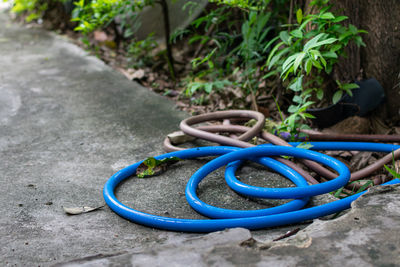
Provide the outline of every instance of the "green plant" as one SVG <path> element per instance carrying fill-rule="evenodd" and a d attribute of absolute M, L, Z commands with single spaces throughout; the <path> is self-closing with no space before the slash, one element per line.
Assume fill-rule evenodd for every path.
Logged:
<path fill-rule="evenodd" d="M 176 163 L 183 160 L 181 158 L 175 157 L 163 158 L 165 159 L 158 160 L 153 157 L 150 157 L 146 159 L 137 167 L 136 172 L 136 174 L 138 178 L 143 178 L 151 176 L 157 175 L 163 172 L 171 165 Z"/>
<path fill-rule="evenodd" d="M 205 34 L 196 34 L 189 39 L 189 44 L 199 43 L 199 47 L 192 62 L 193 69 L 192 80 L 188 85 L 188 91 L 193 93 L 193 84 L 195 88 L 203 86 L 193 81 L 201 79 L 207 81 L 203 84 L 212 89 L 211 84 L 229 80 L 232 86 L 241 88 L 244 96 L 251 95 L 253 107 L 257 108 L 255 96 L 261 82 L 262 73 L 259 68 L 265 58 L 263 53 L 263 49 L 268 41 L 267 36 L 273 28 L 270 24 L 271 12 L 266 12 L 262 7 L 266 7 L 270 1 L 209 1 L 220 4 L 217 8 L 212 10 L 205 15 L 195 20 L 191 25 L 196 29 L 203 28 Z M 211 44 L 211 48 L 204 56 L 197 56 L 206 44 Z M 235 16 L 232 7 L 240 9 L 241 17 Z M 212 92 L 209 90 L 204 90 L 207 92 Z M 221 79 L 222 75 L 225 79 Z"/>
<path fill-rule="evenodd" d="M 188 84 L 185 93 L 187 96 L 191 96 L 195 93 L 199 91 L 209 94 L 213 91 L 215 91 L 222 90 L 225 86 L 233 84 L 230 81 L 226 80 L 217 80 L 215 81 L 206 82 L 204 81 L 193 81 Z"/>
<path fill-rule="evenodd" d="M 171 78 L 175 80 L 174 60 L 172 54 L 172 49 L 170 41 L 170 30 L 168 6 L 166 0 L 137 0 L 133 1 L 125 0 L 80 0 L 75 3 L 76 7 L 73 11 L 72 20 L 78 22 L 78 26 L 74 29 L 85 34 L 87 34 L 99 28 L 106 27 L 113 22 L 116 35 L 119 36 L 117 24 L 115 18 L 118 16 L 122 21 L 118 24 L 123 31 L 123 37 L 129 37 L 133 35 L 134 31 L 139 25 L 133 26 L 127 21 L 131 20 L 135 21 L 137 15 L 144 7 L 158 4 L 162 7 L 164 22 L 165 41 L 166 51 L 165 55 L 167 60 L 168 67 L 170 71 Z"/>
<path fill-rule="evenodd" d="M 364 191 L 368 188 L 374 186 L 374 184 L 373 180 L 360 180 L 358 181 L 354 181 L 349 183 L 350 186 L 353 185 L 361 183 L 363 183 L 363 185 L 357 190 L 355 190 L 355 186 L 350 190 L 346 190 L 345 187 L 343 187 L 339 189 L 332 192 L 330 193 L 337 198 L 344 198 L 352 195 L 357 194 Z"/>
<path fill-rule="evenodd" d="M 392 165 L 393 167 L 391 168 L 386 165 L 384 165 L 385 169 L 395 178 L 400 178 L 400 174 L 399 170 L 394 166 L 396 166 L 395 161 L 394 153 L 392 150 Z"/>
<path fill-rule="evenodd" d="M 153 62 L 153 56 L 154 58 L 153 51 L 158 47 L 158 43 L 154 40 L 153 34 L 150 34 L 146 39 L 137 41 L 134 41 L 130 43 L 127 49 L 132 62 L 131 66 L 135 68 L 140 68 L 142 67 L 151 65 Z"/>
<path fill-rule="evenodd" d="M 12 6 L 11 12 L 18 14 L 22 14 L 24 13 L 28 15 L 24 18 L 26 22 L 30 22 L 34 20 L 42 18 L 44 13 L 47 9 L 50 2 L 53 1 L 58 1 L 56 0 L 14 0 L 13 3 L 13 8 Z"/>
<path fill-rule="evenodd" d="M 285 119 L 282 118 L 282 122 L 278 129 L 280 131 L 287 131 L 294 135 L 298 134 L 297 129 L 306 127 L 303 122 L 308 118 L 313 116 L 307 113 L 307 108 L 314 104 L 313 99 L 322 100 L 325 93 L 324 89 L 321 85 L 324 78 L 332 72 L 334 66 L 338 61 L 341 56 L 345 56 L 345 52 L 344 48 L 348 45 L 350 41 L 354 41 L 358 46 L 364 45 L 360 33 L 366 33 L 362 30 L 359 30 L 351 24 L 347 27 L 339 24 L 348 17 L 335 15 L 331 11 L 332 5 L 326 5 L 329 1 L 325 0 L 323 1 L 313 1 L 313 4 L 317 6 L 325 5 L 315 14 L 303 14 L 302 10 L 298 9 L 296 13 L 297 24 L 292 25 L 286 30 L 281 31 L 278 35 L 267 44 L 264 50 L 270 52 L 265 65 L 271 72 L 266 75 L 267 77 L 278 73 L 288 89 L 293 93 L 292 105 L 290 105 L 288 111 L 291 114 Z M 345 92 L 351 95 L 351 90 L 358 87 L 356 84 L 343 84 L 337 80 L 338 87 L 333 95 L 332 102 L 337 103 Z"/>

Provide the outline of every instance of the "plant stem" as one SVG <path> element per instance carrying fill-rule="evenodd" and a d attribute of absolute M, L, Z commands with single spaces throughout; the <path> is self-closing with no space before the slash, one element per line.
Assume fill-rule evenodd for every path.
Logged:
<path fill-rule="evenodd" d="M 158 0 L 157 3 L 161 5 L 162 9 L 164 22 L 165 40 L 167 60 L 168 66 L 171 76 L 171 77 L 175 82 L 176 78 L 176 73 L 174 65 L 174 59 L 172 53 L 172 48 L 170 42 L 170 25 L 169 14 L 168 5 L 166 0 Z"/>

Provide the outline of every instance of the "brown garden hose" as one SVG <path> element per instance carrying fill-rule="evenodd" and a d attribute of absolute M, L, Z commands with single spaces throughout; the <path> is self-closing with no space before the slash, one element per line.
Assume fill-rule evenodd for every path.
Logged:
<path fill-rule="evenodd" d="M 237 133 L 241 133 L 246 132 L 250 129 L 248 127 L 236 125 L 210 125 L 206 126 L 201 126 L 191 129 L 195 129 L 199 131 L 203 131 L 211 133 L 219 132 L 220 133 L 224 132 Z M 294 163 L 288 160 L 281 158 L 274 158 L 284 164 L 285 164 L 293 169 L 303 176 L 306 180 L 312 184 L 320 183 L 316 179 L 309 174 Z M 219 138 L 224 136 L 217 135 L 212 133 L 212 140 L 208 139 L 207 140 L 221 144 L 235 146 L 243 148 L 256 146 L 254 145 L 237 139 L 229 138 L 231 139 L 230 143 L 220 143 Z M 164 139 L 164 150 L 168 152 L 181 150 L 185 149 L 173 145 L 168 137 Z"/>
<path fill-rule="evenodd" d="M 290 144 L 277 136 L 262 130 L 265 120 L 264 116 L 259 112 L 244 110 L 232 110 L 230 111 L 222 111 L 194 116 L 183 120 L 180 124 L 181 130 L 187 135 L 224 145 L 236 146 L 243 148 L 254 146 L 255 145 L 245 142 L 257 136 L 272 144 L 284 146 L 290 146 Z M 311 131 L 305 131 L 309 135 L 307 140 L 342 141 L 356 141 L 363 142 L 367 141 L 396 142 L 400 142 L 400 136 L 390 135 L 350 135 L 328 134 Z M 389 154 L 372 164 L 351 174 L 350 183 L 366 177 L 373 173 L 392 161 L 393 156 L 396 158 L 400 157 L 400 149 Z M 301 162 L 325 179 L 334 179 L 337 175 L 326 168 L 315 162 L 307 160 L 301 160 Z M 309 183 L 314 184 L 319 182 L 307 172 L 292 162 L 282 158 L 276 158 L 276 159 L 292 168 L 302 175 Z M 230 124 L 229 119 L 256 119 L 257 123 L 251 128 L 243 126 Z M 168 137 L 164 141 L 164 149 L 167 151 L 174 151 L 183 149 L 172 145 Z M 191 126 L 196 124 L 217 120 L 224 120 L 223 125 L 212 125 L 193 127 Z M 230 133 L 237 133 L 242 135 L 235 138 L 231 135 L 230 137 L 216 134 L 221 132 Z M 363 185 L 358 183 L 354 183 L 346 187 L 353 189 L 358 189 Z M 378 178 L 374 178 L 375 185 L 385 182 Z"/>

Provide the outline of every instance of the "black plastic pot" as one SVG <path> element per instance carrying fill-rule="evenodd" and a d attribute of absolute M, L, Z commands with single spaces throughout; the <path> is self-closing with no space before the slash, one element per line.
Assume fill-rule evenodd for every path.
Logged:
<path fill-rule="evenodd" d="M 384 91 L 380 83 L 374 78 L 372 78 L 367 80 L 354 82 L 360 87 L 352 90 L 353 96 L 345 94 L 337 104 L 331 105 L 325 108 L 317 109 L 307 109 L 308 113 L 313 114 L 316 118 L 312 120 L 315 125 L 321 128 L 329 127 L 351 116 L 365 116 L 380 105 L 383 101 L 385 97 Z"/>

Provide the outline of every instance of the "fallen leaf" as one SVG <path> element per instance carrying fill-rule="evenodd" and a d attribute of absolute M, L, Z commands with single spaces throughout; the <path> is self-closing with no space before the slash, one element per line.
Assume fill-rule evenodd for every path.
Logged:
<path fill-rule="evenodd" d="M 132 74 L 132 79 L 136 79 L 141 80 L 145 75 L 145 73 L 143 69 L 140 69 L 138 70 L 133 73 Z"/>
<path fill-rule="evenodd" d="M 100 209 L 104 207 L 104 205 L 97 207 L 81 206 L 83 207 L 63 207 L 65 213 L 69 215 L 78 215 L 84 213 L 86 213 Z"/>
<path fill-rule="evenodd" d="M 104 42 L 108 40 L 108 37 L 106 33 L 102 31 L 94 31 L 93 34 L 94 34 L 94 38 L 95 40 L 100 42 Z"/>
<path fill-rule="evenodd" d="M 161 160 L 158 160 L 152 157 L 150 157 L 146 159 L 137 167 L 136 172 L 136 176 L 139 178 L 143 178 L 158 175 L 166 171 L 169 166 L 177 162 L 182 160 L 181 158 L 175 157 L 165 158 Z"/>

